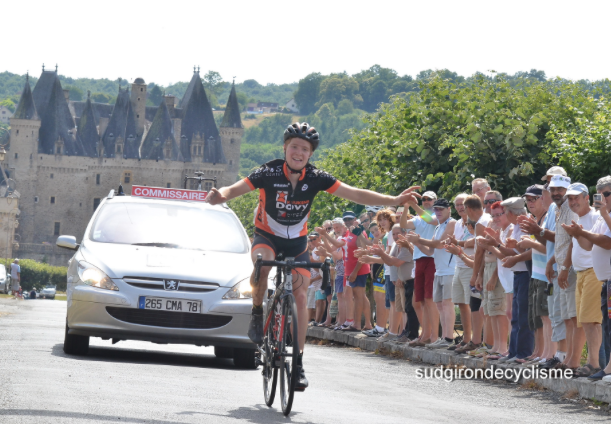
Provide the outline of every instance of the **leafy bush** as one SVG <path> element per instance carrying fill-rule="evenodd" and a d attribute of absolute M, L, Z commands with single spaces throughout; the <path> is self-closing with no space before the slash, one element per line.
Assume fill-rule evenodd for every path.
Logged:
<path fill-rule="evenodd" d="M 29 259 L 20 259 L 19 264 L 21 268 L 21 286 L 25 292 L 34 288 L 39 289 L 48 284 L 55 285 L 58 291 L 65 291 L 67 287 L 67 267 L 54 266 Z M 0 262 L 5 265 L 8 273 L 10 273 L 10 264 L 15 260 L 2 258 Z"/>

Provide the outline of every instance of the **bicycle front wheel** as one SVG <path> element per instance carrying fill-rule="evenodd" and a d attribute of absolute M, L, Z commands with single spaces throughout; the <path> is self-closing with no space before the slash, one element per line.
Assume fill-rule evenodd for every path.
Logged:
<path fill-rule="evenodd" d="M 281 406 L 285 417 L 291 412 L 296 384 L 299 378 L 298 359 L 299 353 L 298 338 L 298 321 L 296 301 L 292 294 L 288 294 L 282 298 L 281 330 L 279 343 L 280 359 L 280 386 Z"/>
<path fill-rule="evenodd" d="M 265 402 L 268 407 L 272 406 L 275 396 L 277 384 L 278 372 L 278 368 L 276 365 L 278 346 L 276 335 L 279 333 L 277 324 L 280 320 L 281 315 L 279 309 L 279 302 L 273 302 L 275 303 L 269 308 L 265 323 L 269 322 L 266 330 L 264 336 L 262 348 L 264 356 L 262 359 L 263 365 L 262 369 L 263 381 L 263 386 Z"/>

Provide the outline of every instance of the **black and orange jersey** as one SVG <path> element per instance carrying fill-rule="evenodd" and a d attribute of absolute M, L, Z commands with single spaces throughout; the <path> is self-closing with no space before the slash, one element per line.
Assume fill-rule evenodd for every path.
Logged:
<path fill-rule="evenodd" d="M 244 180 L 252 190 L 259 189 L 259 203 L 255 217 L 255 227 L 282 238 L 290 239 L 308 235 L 307 224 L 312 202 L 319 191 L 335 192 L 341 184 L 336 178 L 308 163 L 302 171 L 298 182 L 294 190 L 289 179 L 289 172 L 285 160 L 281 159 L 275 159 L 263 165 L 248 176 Z"/>

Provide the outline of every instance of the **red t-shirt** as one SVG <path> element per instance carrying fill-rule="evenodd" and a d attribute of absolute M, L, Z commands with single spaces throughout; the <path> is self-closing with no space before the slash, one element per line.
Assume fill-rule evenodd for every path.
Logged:
<path fill-rule="evenodd" d="M 348 231 L 341 237 L 346 243 L 343 248 L 344 267 L 345 269 L 344 273 L 346 280 L 358 264 L 358 259 L 354 255 L 354 251 L 358 248 L 357 244 L 357 240 L 358 236 L 355 235 Z M 363 264 L 356 275 L 364 275 L 370 273 L 370 268 L 369 264 Z"/>

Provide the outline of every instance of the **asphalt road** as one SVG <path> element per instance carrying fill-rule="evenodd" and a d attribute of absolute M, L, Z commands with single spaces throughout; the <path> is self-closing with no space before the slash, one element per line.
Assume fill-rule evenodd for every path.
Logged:
<path fill-rule="evenodd" d="M 87 357 L 66 356 L 62 351 L 66 302 L 46 300 L 19 301 L 0 298 L 0 423 L 95 423 L 113 422 L 136 423 L 267 423 L 454 423 L 458 422 L 547 423 L 574 423 L 609 422 L 610 416 L 605 412 L 597 411 L 580 404 L 560 400 L 554 395 L 518 389 L 516 385 L 473 381 L 417 380 L 415 371 L 420 365 L 346 348 L 308 345 L 305 361 L 310 387 L 306 392 L 297 394 L 291 415 L 284 419 L 277 399 L 273 408 L 266 408 L 263 399 L 260 371 L 234 370 L 231 360 L 215 359 L 212 348 L 171 345 L 157 345 L 141 342 L 121 342 L 113 346 L 110 341 L 92 339 L 90 353 Z"/>

